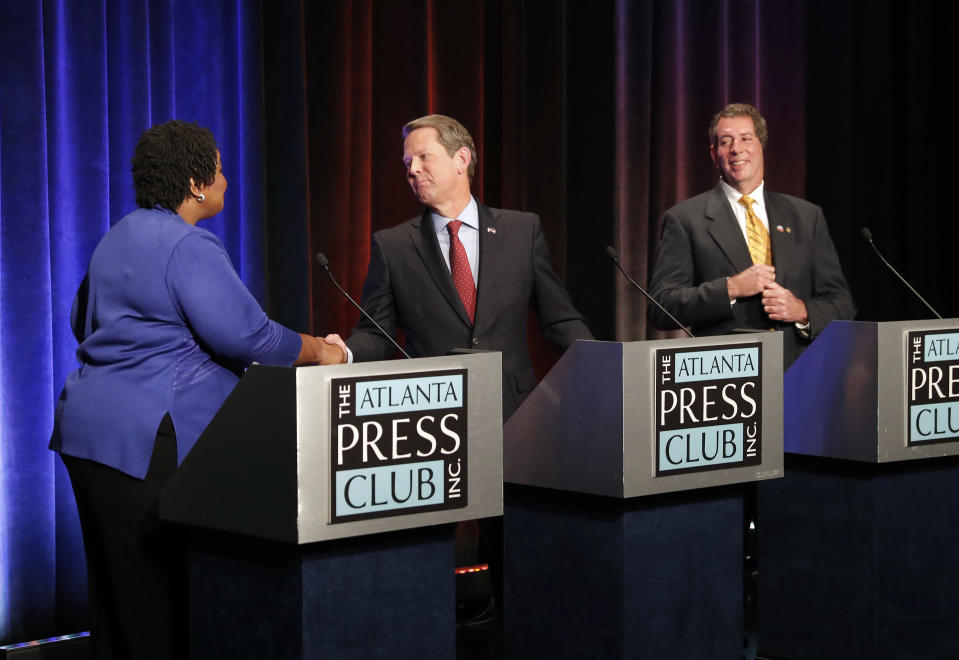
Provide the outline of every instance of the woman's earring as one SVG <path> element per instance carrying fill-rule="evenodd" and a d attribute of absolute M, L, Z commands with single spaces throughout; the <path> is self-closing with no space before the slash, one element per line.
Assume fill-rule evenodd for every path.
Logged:
<path fill-rule="evenodd" d="M 201 193 L 195 196 L 195 198 L 198 203 L 202 203 L 205 199 L 205 194 Z"/>

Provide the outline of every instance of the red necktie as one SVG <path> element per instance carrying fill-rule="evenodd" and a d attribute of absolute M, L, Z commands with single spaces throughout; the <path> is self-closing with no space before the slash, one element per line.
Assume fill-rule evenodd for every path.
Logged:
<path fill-rule="evenodd" d="M 458 236 L 458 232 L 463 223 L 458 220 L 452 220 L 446 226 L 450 236 L 450 249 L 449 253 L 451 272 L 454 284 L 463 303 L 471 323 L 474 321 L 476 300 L 476 289 L 465 248 Z"/>

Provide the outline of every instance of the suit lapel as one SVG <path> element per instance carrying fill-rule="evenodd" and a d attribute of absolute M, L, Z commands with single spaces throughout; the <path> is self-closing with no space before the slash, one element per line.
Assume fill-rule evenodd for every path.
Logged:
<path fill-rule="evenodd" d="M 781 196 L 773 192 L 764 191 L 764 195 L 772 247 L 773 265 L 776 269 L 776 279 L 779 284 L 784 285 L 783 277 L 788 273 L 794 272 L 793 268 L 796 245 L 795 232 L 798 227 L 798 219 L 790 205 L 786 204 Z"/>
<path fill-rule="evenodd" d="M 505 240 L 501 234 L 504 228 L 500 227 L 498 221 L 488 207 L 478 203 L 479 233 L 479 264 L 476 317 L 480 319 L 487 319 L 494 313 L 495 305 L 491 296 L 491 292 L 496 280 L 497 274 L 501 272 L 500 264 L 502 257 L 502 241 Z"/>
<path fill-rule="evenodd" d="M 449 268 L 445 262 L 433 228 L 433 224 L 429 209 L 426 209 L 418 221 L 413 223 L 413 229 L 410 233 L 410 237 L 427 271 L 439 290 L 450 305 L 466 325 L 471 325 L 464 306 L 458 292 L 453 284 Z"/>
<path fill-rule="evenodd" d="M 708 228 L 710 234 L 733 266 L 734 272 L 738 273 L 752 266 L 752 260 L 742 230 L 731 209 L 720 184 L 711 192 L 707 200 L 705 214 L 712 221 Z"/>

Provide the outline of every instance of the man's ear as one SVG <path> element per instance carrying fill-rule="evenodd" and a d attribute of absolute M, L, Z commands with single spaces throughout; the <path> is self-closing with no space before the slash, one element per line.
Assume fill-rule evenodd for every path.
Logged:
<path fill-rule="evenodd" d="M 462 174 L 468 172 L 472 157 L 470 150 L 466 146 L 462 147 L 456 152 L 455 157 L 457 161 L 457 171 Z"/>
<path fill-rule="evenodd" d="M 719 165 L 716 154 L 716 150 L 715 145 L 710 145 L 710 156 L 714 164 L 717 168 L 718 170 L 719 166 Z"/>

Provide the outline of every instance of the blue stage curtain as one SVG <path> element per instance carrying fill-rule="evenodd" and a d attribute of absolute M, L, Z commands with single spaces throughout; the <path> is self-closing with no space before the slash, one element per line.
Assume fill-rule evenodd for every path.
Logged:
<path fill-rule="evenodd" d="M 0 0 L 0 385 L 0 643 L 74 631 L 87 626 L 85 561 L 72 491 L 61 462 L 47 449 L 55 403 L 67 374 L 76 367 L 76 343 L 67 326 L 71 303 L 94 247 L 110 225 L 135 207 L 129 165 L 137 136 L 150 125 L 174 118 L 197 122 L 212 129 L 221 149 L 224 171 L 229 181 L 225 211 L 204 225 L 223 239 L 242 278 L 262 303 L 264 295 L 264 112 L 261 2 L 253 0 L 226 3 L 219 0 L 109 0 L 96 2 Z"/>

